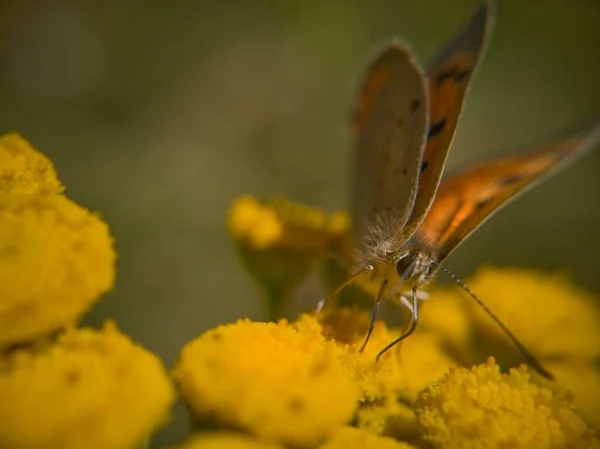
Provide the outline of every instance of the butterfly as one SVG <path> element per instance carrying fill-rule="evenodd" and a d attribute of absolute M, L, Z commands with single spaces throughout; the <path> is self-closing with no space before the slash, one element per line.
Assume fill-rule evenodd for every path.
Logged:
<path fill-rule="evenodd" d="M 539 181 L 573 161 L 600 141 L 600 126 L 589 128 L 564 139 L 545 144 L 529 152 L 470 167 L 443 181 L 442 176 L 469 84 L 485 49 L 492 26 L 493 14 L 491 2 L 486 2 L 475 11 L 465 25 L 434 57 L 424 72 L 406 46 L 396 41 L 385 48 L 369 66 L 359 94 L 352 125 L 355 138 L 352 184 L 351 215 L 359 269 L 325 299 L 335 296 L 348 285 L 364 281 L 379 286 L 363 350 L 372 332 L 379 304 L 385 297 L 404 305 L 411 311 L 411 322 L 407 332 L 380 351 L 378 357 L 414 332 L 419 318 L 418 300 L 423 297 L 421 289 L 440 270 L 449 275 L 495 320 L 518 348 L 529 365 L 548 379 L 553 377 L 473 292 L 457 277 L 441 264 L 466 238 L 495 212 Z"/>

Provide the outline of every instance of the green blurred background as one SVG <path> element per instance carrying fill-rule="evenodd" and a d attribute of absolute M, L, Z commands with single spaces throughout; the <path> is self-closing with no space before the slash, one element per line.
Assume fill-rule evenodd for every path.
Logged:
<path fill-rule="evenodd" d="M 463 23 L 478 2 L 473 0 L 275 1 L 77 1 L 5 0 L 0 3 L 0 131 L 17 130 L 53 160 L 71 198 L 102 213 L 113 230 L 119 255 L 117 288 L 96 307 L 86 322 L 98 325 L 105 317 L 115 317 L 122 329 L 172 364 L 181 346 L 207 328 L 242 317 L 265 319 L 266 309 L 259 292 L 244 273 L 223 223 L 230 203 L 238 194 L 281 194 L 331 212 L 343 208 L 347 200 L 347 178 L 350 144 L 346 126 L 356 85 L 370 56 L 394 35 L 407 39 L 423 61 Z M 475 78 L 447 169 L 522 146 L 600 114 L 600 2 L 593 0 L 498 1 L 496 27 L 488 54 Z M 449 268 L 466 277 L 483 262 L 568 270 L 579 283 L 599 291 L 600 148 L 583 161 L 522 197 L 477 231 L 448 261 Z M 188 426 L 181 409 L 176 423 L 158 436 L 156 445 L 176 441 Z M 318 289 L 308 286 L 304 306 L 317 301 Z"/>

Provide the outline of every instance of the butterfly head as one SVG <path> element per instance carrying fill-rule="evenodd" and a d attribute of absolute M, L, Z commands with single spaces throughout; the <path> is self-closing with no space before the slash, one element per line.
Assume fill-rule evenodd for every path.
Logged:
<path fill-rule="evenodd" d="M 434 270 L 433 257 L 429 252 L 421 250 L 412 250 L 396 260 L 396 272 L 402 281 L 411 281 L 415 284 L 421 284 L 431 277 Z"/>

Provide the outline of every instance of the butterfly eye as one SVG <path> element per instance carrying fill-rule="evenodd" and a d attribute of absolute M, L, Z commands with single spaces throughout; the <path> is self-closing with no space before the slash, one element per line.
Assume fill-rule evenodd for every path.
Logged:
<path fill-rule="evenodd" d="M 397 261 L 396 265 L 396 269 L 398 274 L 402 280 L 406 280 L 410 278 L 415 269 L 416 263 L 416 258 L 410 255 L 406 255 Z"/>

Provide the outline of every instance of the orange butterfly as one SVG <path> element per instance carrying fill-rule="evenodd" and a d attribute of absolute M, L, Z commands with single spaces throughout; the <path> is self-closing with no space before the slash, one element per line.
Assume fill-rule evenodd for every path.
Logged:
<path fill-rule="evenodd" d="M 487 3 L 477 9 L 464 28 L 436 55 L 424 74 L 405 46 L 395 43 L 383 51 L 369 67 L 359 99 L 353 124 L 356 136 L 351 213 L 360 269 L 328 297 L 336 296 L 346 286 L 364 279 L 379 286 L 369 330 L 363 348 L 372 332 L 378 305 L 386 297 L 408 306 L 412 313 L 411 325 L 406 333 L 383 349 L 376 358 L 415 331 L 418 320 L 418 302 L 421 287 L 440 269 L 448 274 L 474 298 L 506 332 L 532 367 L 546 377 L 553 378 L 501 322 L 459 279 L 440 264 L 466 237 L 502 206 L 550 173 L 565 165 L 600 141 L 600 126 L 543 147 L 530 154 L 511 157 L 470 168 L 439 184 L 470 80 L 483 52 L 492 21 L 491 5 Z"/>

